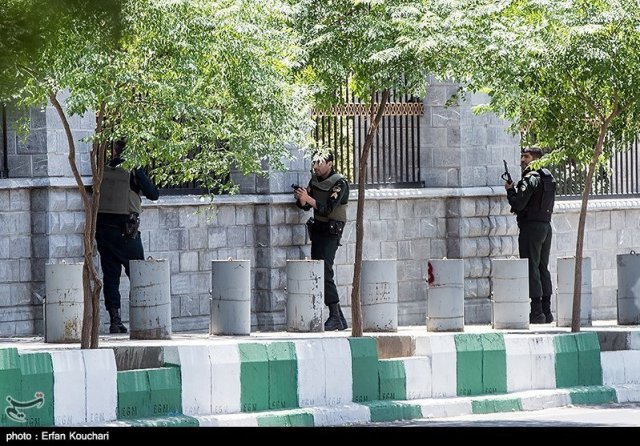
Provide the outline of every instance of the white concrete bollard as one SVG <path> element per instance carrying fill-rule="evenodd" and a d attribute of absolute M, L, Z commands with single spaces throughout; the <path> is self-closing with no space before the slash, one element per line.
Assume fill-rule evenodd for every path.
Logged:
<path fill-rule="evenodd" d="M 146 260 L 130 260 L 130 282 L 131 286 L 129 307 L 130 339 L 171 339 L 172 330 L 171 323 L 170 263 L 165 259 L 148 259 Z"/>
<path fill-rule="evenodd" d="M 360 291 L 362 302 L 363 331 L 374 332 L 396 332 L 398 324 L 398 311 L 397 272 L 395 260 L 363 260 L 360 284 Z"/>
<path fill-rule="evenodd" d="M 287 325 L 287 331 L 294 332 L 324 332 L 323 316 L 324 300 L 324 262 L 320 260 L 287 260 L 286 268 L 287 278 L 287 301 L 286 305 Z"/>
<path fill-rule="evenodd" d="M 427 291 L 427 311 L 426 322 L 427 330 L 436 332 L 443 331 L 464 331 L 464 264 L 462 259 L 429 259 L 428 264 Z"/>
<path fill-rule="evenodd" d="M 575 269 L 575 257 L 559 257 L 557 260 L 557 285 L 556 304 L 557 326 L 562 327 L 568 327 L 572 325 L 573 297 Z M 592 293 L 591 270 L 591 259 L 584 256 L 582 265 L 581 303 L 580 322 L 580 326 L 592 326 Z"/>
<path fill-rule="evenodd" d="M 619 325 L 635 325 L 640 324 L 640 255 L 633 251 L 629 254 L 616 255 L 617 261 L 617 321 Z"/>
<path fill-rule="evenodd" d="M 530 303 L 528 281 L 528 259 L 491 259 L 492 312 L 491 317 L 493 329 L 529 329 L 529 321 Z"/>
<path fill-rule="evenodd" d="M 65 343 L 80 342 L 82 326 L 84 303 L 83 280 L 83 263 L 60 263 L 56 264 L 46 263 L 45 268 L 44 333 L 45 331 L 44 341 L 50 343 Z"/>
<path fill-rule="evenodd" d="M 212 260 L 212 281 L 209 335 L 249 335 L 251 328 L 251 295 L 250 260 L 230 260 Z"/>

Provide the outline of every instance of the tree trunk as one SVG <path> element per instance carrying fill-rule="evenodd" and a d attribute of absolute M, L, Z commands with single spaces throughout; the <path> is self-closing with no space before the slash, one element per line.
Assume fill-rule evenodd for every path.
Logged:
<path fill-rule="evenodd" d="M 589 164 L 585 185 L 582 196 L 582 201 L 578 226 L 576 247 L 575 260 L 574 281 L 572 315 L 571 331 L 575 333 L 580 332 L 581 312 L 581 297 L 582 267 L 584 239 L 584 233 L 586 222 L 588 201 L 591 190 L 593 176 L 597 165 L 598 159 L 602 153 L 605 139 L 611 120 L 616 115 L 612 114 L 600 127 L 599 135 L 594 150 L 593 156 Z"/>
<path fill-rule="evenodd" d="M 83 279 L 84 307 L 81 340 L 81 349 L 98 348 L 98 341 L 97 330 L 99 322 L 98 314 L 99 306 L 94 304 L 99 301 L 102 283 L 98 276 L 94 263 L 94 251 L 95 225 L 97 213 L 97 200 L 99 196 L 100 181 L 98 182 L 96 195 L 96 184 L 94 184 L 94 196 L 90 198 L 77 167 L 75 158 L 76 152 L 73 136 L 68 120 L 55 92 L 51 92 L 49 96 L 50 101 L 56 110 L 62 122 L 69 149 L 69 163 L 78 187 L 85 212 L 85 223 L 83 231 L 83 248 L 84 252 Z M 99 125 L 96 130 L 97 135 L 101 129 L 101 117 L 104 111 L 104 104 L 99 114 Z M 92 158 L 92 171 L 94 171 L 94 161 Z M 96 177 L 94 172 L 94 182 Z"/>
<path fill-rule="evenodd" d="M 363 238 L 364 234 L 363 227 L 366 174 L 366 169 L 370 150 L 372 146 L 374 138 L 377 133 L 379 124 L 382 119 L 390 93 L 388 89 L 383 90 L 381 100 L 376 109 L 375 97 L 375 93 L 371 94 L 370 105 L 370 116 L 371 124 L 369 128 L 359 156 L 358 177 L 358 190 L 356 224 L 356 240 L 353 281 L 352 286 L 351 300 L 352 322 L 352 337 L 361 337 L 363 333 L 360 294 L 359 294 L 363 252 Z"/>

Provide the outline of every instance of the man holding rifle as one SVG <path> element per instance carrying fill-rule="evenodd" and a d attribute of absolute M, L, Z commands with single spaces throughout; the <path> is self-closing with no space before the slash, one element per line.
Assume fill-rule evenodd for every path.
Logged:
<path fill-rule="evenodd" d="M 522 178 L 515 186 L 505 164 L 505 172 L 502 176 L 512 213 L 516 213 L 519 230 L 518 241 L 520 258 L 528 258 L 529 282 L 529 293 L 531 301 L 530 322 L 536 324 L 553 322 L 553 317 L 550 306 L 552 290 L 551 276 L 548 269 L 552 235 L 551 218 L 555 201 L 556 183 L 550 171 L 546 169 L 533 170 L 530 165 L 533 161 L 542 158 L 542 150 L 536 147 L 523 149 L 521 154 Z"/>

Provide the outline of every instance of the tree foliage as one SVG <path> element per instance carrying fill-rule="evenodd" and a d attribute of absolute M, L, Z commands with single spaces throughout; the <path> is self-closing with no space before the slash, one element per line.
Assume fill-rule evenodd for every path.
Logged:
<path fill-rule="evenodd" d="M 12 21 L 11 29 L 34 37 L 33 42 L 15 51 L 16 57 L 3 60 L 0 76 L 11 81 L 0 83 L 0 98 L 7 98 L 23 106 L 44 106 L 49 102 L 55 107 L 67 134 L 70 164 L 85 206 L 84 255 L 85 312 L 82 347 L 97 347 L 98 307 L 101 284 L 93 264 L 95 225 L 106 147 L 115 138 L 125 137 L 127 141 L 127 166 L 155 166 L 152 174 L 160 185 L 181 183 L 194 180 L 215 191 L 234 190 L 227 174 L 233 165 L 245 173 L 260 173 L 266 164 L 275 168 L 283 168 L 283 159 L 290 156 L 287 144 L 304 144 L 309 135 L 310 121 L 306 90 L 294 83 L 292 69 L 298 50 L 290 30 L 285 25 L 289 8 L 278 0 L 222 0 L 214 2 L 203 0 L 123 0 L 109 3 L 109 8 L 94 8 L 93 3 L 72 2 L 55 13 L 55 27 L 43 30 L 38 20 Z M 87 113 L 96 114 L 96 127 L 91 152 L 93 196 L 86 194 L 84 179 L 76 168 L 75 141 L 67 117 Z M 29 1 L 12 0 L 5 6 L 11 18 L 34 15 Z"/>
<path fill-rule="evenodd" d="M 441 18 L 444 31 L 438 44 L 446 62 L 444 72 L 461 81 L 467 89 L 488 91 L 491 101 L 482 109 L 496 112 L 511 122 L 513 130 L 522 134 L 524 144 L 537 144 L 549 151 L 540 164 L 576 162 L 587 173 L 580 217 L 576 250 L 576 277 L 580 277 L 586 212 L 593 176 L 599 164 L 605 162 L 615 150 L 620 150 L 640 131 L 640 59 L 637 54 L 640 41 L 640 4 L 631 0 L 565 0 L 561 1 L 529 0 L 474 1 L 432 0 L 429 11 Z M 579 331 L 580 280 L 575 280 L 573 330 Z M 414 34 L 415 48 L 426 57 L 432 49 L 431 40 Z"/>

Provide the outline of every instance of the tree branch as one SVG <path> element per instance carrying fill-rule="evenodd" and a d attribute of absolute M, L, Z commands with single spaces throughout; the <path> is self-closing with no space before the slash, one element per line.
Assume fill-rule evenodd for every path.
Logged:
<path fill-rule="evenodd" d="M 603 114 L 597 107 L 595 103 L 581 91 L 573 77 L 570 77 L 571 84 L 572 84 L 579 97 L 582 98 L 602 122 L 605 120 L 605 116 Z"/>
<path fill-rule="evenodd" d="M 90 205 L 88 194 L 85 188 L 85 185 L 79 172 L 76 165 L 75 158 L 76 150 L 72 132 L 67 118 L 63 109 L 56 96 L 56 92 L 49 92 L 49 99 L 56 110 L 62 122 L 66 137 L 69 149 L 69 154 L 68 156 L 71 168 L 75 179 L 78 186 L 85 209 L 88 209 Z"/>

